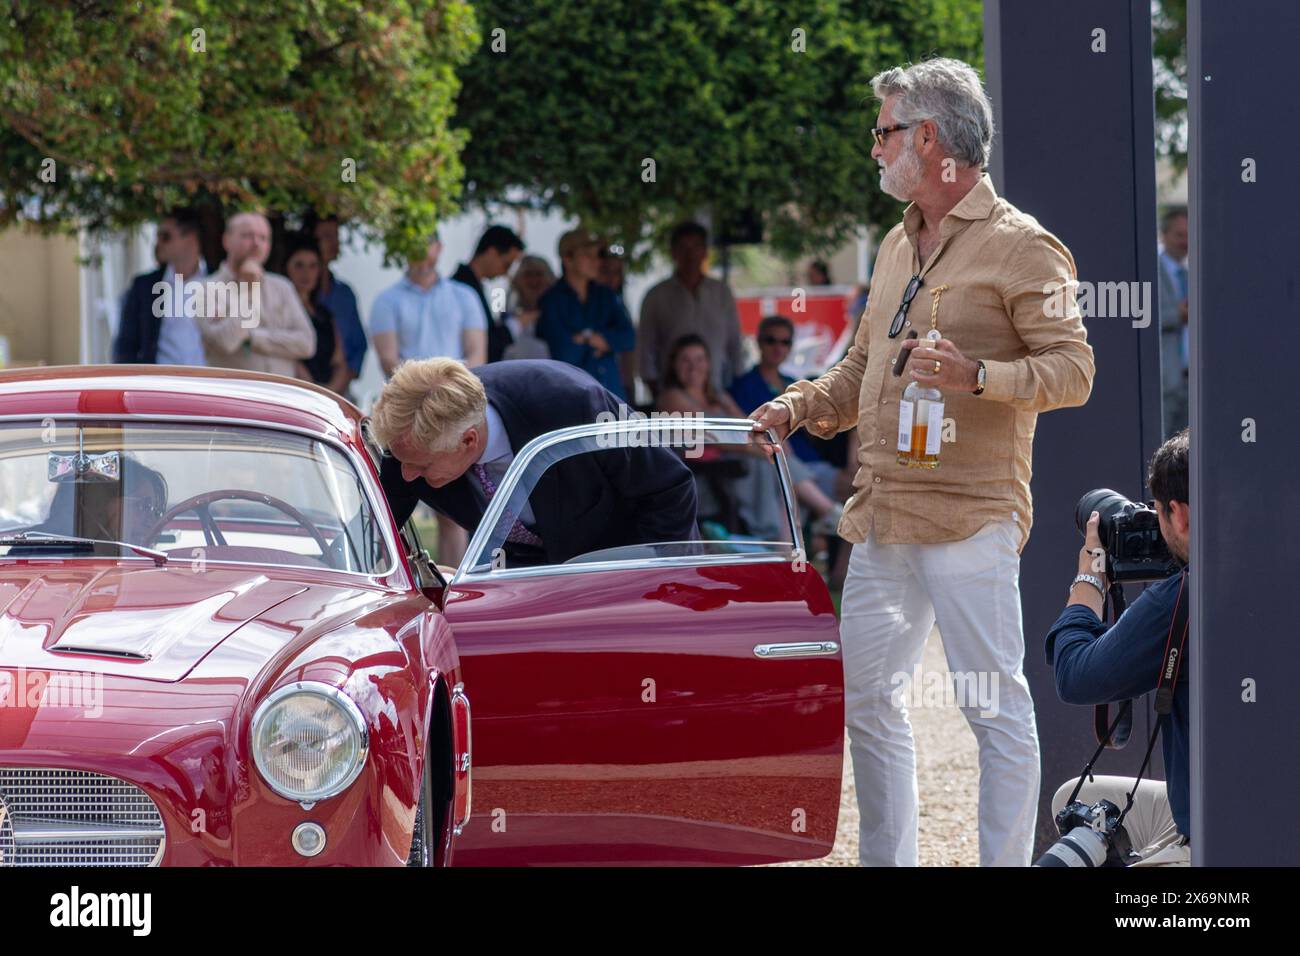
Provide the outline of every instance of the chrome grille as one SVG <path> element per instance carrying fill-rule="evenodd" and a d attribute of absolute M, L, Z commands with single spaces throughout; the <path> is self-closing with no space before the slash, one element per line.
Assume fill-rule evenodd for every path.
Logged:
<path fill-rule="evenodd" d="M 117 778 L 80 770 L 0 767 L 0 799 L 7 806 L 13 841 L 9 847 L 0 845 L 0 866 L 155 866 L 162 856 L 165 834 L 161 815 L 152 800 L 136 786 Z M 7 834 L 0 834 L 0 843 L 6 839 Z"/>

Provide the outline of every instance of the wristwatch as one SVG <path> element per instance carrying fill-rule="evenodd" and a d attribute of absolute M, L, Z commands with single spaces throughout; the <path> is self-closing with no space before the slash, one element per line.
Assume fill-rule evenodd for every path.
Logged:
<path fill-rule="evenodd" d="M 986 379 L 986 368 L 982 360 L 977 363 L 978 367 L 977 372 L 977 386 L 972 393 L 977 396 L 982 394 L 985 389 Z"/>
<path fill-rule="evenodd" d="M 1101 580 L 1096 576 L 1088 574 L 1080 573 L 1071 581 L 1070 590 L 1072 591 L 1074 585 L 1080 582 L 1085 582 L 1090 584 L 1095 587 L 1104 598 L 1106 591 Z"/>

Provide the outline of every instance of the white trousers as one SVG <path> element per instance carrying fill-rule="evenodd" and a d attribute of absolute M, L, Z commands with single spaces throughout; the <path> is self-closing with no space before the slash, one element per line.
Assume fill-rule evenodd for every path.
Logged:
<path fill-rule="evenodd" d="M 909 680 L 920 663 L 925 642 L 937 621 L 950 672 L 956 676 L 954 695 L 979 744 L 979 844 L 981 865 L 1027 866 L 1031 861 L 1041 771 L 1033 703 L 1022 669 L 1024 646 L 1019 595 L 1019 527 L 1011 518 L 987 524 L 966 540 L 937 544 L 880 545 L 873 531 L 865 543 L 853 546 L 841 605 L 841 640 L 845 674 L 846 720 L 860 813 L 860 861 L 865 866 L 916 866 L 918 857 L 917 830 L 918 801 L 914 744 L 907 706 L 918 694 Z"/>

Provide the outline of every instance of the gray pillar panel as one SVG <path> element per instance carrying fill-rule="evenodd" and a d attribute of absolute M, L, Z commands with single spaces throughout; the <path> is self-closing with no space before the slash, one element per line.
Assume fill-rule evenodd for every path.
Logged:
<path fill-rule="evenodd" d="M 1131 317 L 1085 317 L 1097 364 L 1093 395 L 1085 407 L 1049 412 L 1039 417 L 1034 453 L 1034 527 L 1021 561 L 1021 588 L 1026 648 L 1025 670 L 1035 698 L 1043 759 L 1043 783 L 1038 824 L 1039 848 L 1057 837 L 1048 807 L 1055 788 L 1078 771 L 1095 745 L 1091 729 L 1091 709 L 1059 703 L 1042 647 L 1046 632 L 1063 608 L 1082 540 L 1073 523 L 1073 507 L 1084 491 L 1106 486 L 1144 501 L 1144 464 L 1160 439 L 1158 313 L 1155 301 L 1156 240 L 1150 14 L 1147 0 L 1095 0 L 1089 3 L 1044 3 L 1039 0 L 985 0 L 986 73 L 999 128 L 992 171 L 999 192 L 1062 239 L 1074 255 L 1081 282 L 1150 282 L 1150 326 L 1135 330 Z M 1104 755 L 1098 773 L 1135 773 L 1149 717 L 1141 714 L 1128 748 Z M 1105 30 L 1106 52 L 1092 51 L 1096 29 Z"/>
<path fill-rule="evenodd" d="M 1203 865 L 1294 865 L 1300 862 L 1300 831 L 1292 799 L 1300 779 L 1300 739 L 1291 680 L 1300 653 L 1293 606 L 1300 535 L 1300 380 L 1292 355 L 1299 311 L 1296 214 L 1300 207 L 1300 111 L 1295 98 L 1295 47 L 1300 38 L 1300 4 L 1261 0 L 1202 3 L 1189 4 L 1191 379 L 1193 572 L 1190 666 L 1192 697 L 1192 844 L 1195 863 Z M 1243 182 L 1243 160 L 1254 159 L 1256 182 Z M 1255 442 L 1243 442 L 1244 419 L 1255 421 Z M 1255 681 L 1256 703 L 1242 700 L 1247 679 Z"/>

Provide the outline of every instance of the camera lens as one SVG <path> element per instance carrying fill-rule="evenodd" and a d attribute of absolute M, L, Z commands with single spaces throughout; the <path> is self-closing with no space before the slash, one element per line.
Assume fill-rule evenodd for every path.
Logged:
<path fill-rule="evenodd" d="M 1076 526 L 1081 533 L 1086 533 L 1086 526 L 1092 512 L 1097 511 L 1099 515 L 1098 534 L 1107 559 L 1106 574 L 1112 583 L 1131 581 L 1162 580 L 1177 570 L 1160 531 L 1157 513 L 1110 489 L 1096 489 L 1083 495 L 1076 506 Z"/>
<path fill-rule="evenodd" d="M 1064 835 L 1045 852 L 1033 865 L 1037 867 L 1100 867 L 1105 863 L 1108 851 L 1108 843 L 1105 835 L 1087 826 L 1079 826 Z"/>
<path fill-rule="evenodd" d="M 1110 489 L 1095 489 L 1082 496 L 1076 507 L 1076 526 L 1081 533 L 1086 533 L 1086 527 L 1093 510 L 1100 512 L 1099 535 L 1103 543 L 1108 540 L 1112 518 L 1131 504 L 1124 496 Z"/>

